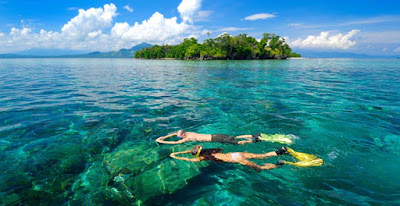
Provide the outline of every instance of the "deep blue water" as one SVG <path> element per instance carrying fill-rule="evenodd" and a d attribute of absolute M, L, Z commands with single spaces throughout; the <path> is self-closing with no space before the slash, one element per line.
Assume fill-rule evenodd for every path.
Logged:
<path fill-rule="evenodd" d="M 115 204 L 126 205 L 143 203 L 147 205 L 371 205 L 400 205 L 400 60 L 358 59 L 305 59 L 254 61 L 189 61 L 110 59 L 0 59 L 0 205 L 38 205 L 106 205 Z M 168 157 L 169 152 L 191 148 L 196 143 L 177 146 L 159 145 L 153 141 L 158 137 L 182 129 L 202 133 L 221 133 L 233 135 L 261 133 L 280 134 L 293 134 L 301 138 L 289 147 L 299 151 L 315 154 L 324 159 L 325 163 L 322 167 L 299 168 L 287 165 L 277 169 L 258 173 L 241 165 L 213 163 L 200 166 L 195 163 L 183 163 Z M 260 153 L 276 150 L 282 144 L 263 142 L 239 146 L 205 143 L 205 147 L 222 147 L 226 152 L 241 151 Z M 133 172 L 130 166 L 117 172 L 124 178 L 123 185 L 111 166 L 117 163 L 122 169 L 125 164 L 144 164 Z M 130 150 L 138 153 L 124 161 L 122 156 L 131 154 Z M 184 171 L 189 171 L 184 180 L 180 180 Z M 256 162 L 276 162 L 277 158 L 273 159 Z M 130 199 L 127 190 L 135 197 Z M 169 185 L 180 185 L 172 189 Z"/>

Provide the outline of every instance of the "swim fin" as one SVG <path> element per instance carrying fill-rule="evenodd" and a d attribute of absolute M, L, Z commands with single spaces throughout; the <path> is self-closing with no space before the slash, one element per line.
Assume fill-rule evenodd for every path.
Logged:
<path fill-rule="evenodd" d="M 287 164 L 299 167 L 307 167 L 320 166 L 325 163 L 324 162 L 322 159 L 318 158 L 313 160 L 307 161 L 291 162 L 283 161 L 284 164 Z"/>
<path fill-rule="evenodd" d="M 317 159 L 319 158 L 314 155 L 305 153 L 297 152 L 292 149 L 288 147 L 286 147 L 287 150 L 289 154 L 296 158 L 297 159 L 301 161 L 308 161 Z"/>
<path fill-rule="evenodd" d="M 288 147 L 286 147 L 288 153 L 297 159 L 301 161 L 297 162 L 291 162 L 283 161 L 284 164 L 289 164 L 294 166 L 303 167 L 321 166 L 325 162 L 321 159 L 314 155 L 305 153 L 297 152 L 292 149 Z"/>
<path fill-rule="evenodd" d="M 284 144 L 292 144 L 293 142 L 293 138 L 294 140 L 296 136 L 292 135 L 277 134 L 271 135 L 261 133 L 259 136 L 259 139 L 263 141 L 274 142 L 276 142 Z"/>

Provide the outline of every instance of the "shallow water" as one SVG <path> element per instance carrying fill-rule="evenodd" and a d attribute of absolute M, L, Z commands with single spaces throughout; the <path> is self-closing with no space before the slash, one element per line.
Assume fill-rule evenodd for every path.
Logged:
<path fill-rule="evenodd" d="M 36 204 L 77 205 L 143 204 L 148 205 L 299 205 L 343 204 L 354 205 L 400 205 L 400 196 L 400 67 L 400 60 L 356 59 L 306 59 L 255 61 L 174 61 L 119 59 L 0 59 L 0 205 Z M 158 137 L 181 129 L 203 133 L 222 133 L 234 135 L 261 133 L 297 135 L 300 139 L 290 146 L 295 150 L 315 154 L 324 159 L 325 163 L 322 167 L 300 168 L 287 165 L 277 169 L 258 173 L 241 165 L 210 163 L 189 163 L 172 160 L 168 155 L 171 151 L 186 150 L 196 143 L 177 146 L 159 145 L 153 141 Z M 207 147 L 222 147 L 226 152 L 243 151 L 258 153 L 271 151 L 281 146 L 277 143 L 262 142 L 243 146 L 203 143 Z M 257 161 L 258 163 L 277 162 L 278 158 Z"/>

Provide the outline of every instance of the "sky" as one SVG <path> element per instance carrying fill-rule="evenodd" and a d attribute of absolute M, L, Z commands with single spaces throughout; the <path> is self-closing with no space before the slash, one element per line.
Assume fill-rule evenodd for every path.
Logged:
<path fill-rule="evenodd" d="M 349 0 L 322 1 L 300 0 L 273 1 L 265 0 L 109 0 L 37 0 L 33 1 L 25 0 L 0 0 L 0 53 L 11 53 L 35 48 L 50 49 L 60 49 L 86 51 L 112 51 L 124 48 L 129 48 L 142 42 L 154 44 L 179 44 L 184 38 L 195 37 L 201 42 L 208 38 L 214 38 L 226 32 L 232 35 L 247 34 L 258 39 L 262 38 L 262 33 L 274 33 L 284 38 L 294 51 L 307 50 L 333 52 L 344 52 L 375 55 L 400 55 L 400 1 L 394 0 L 367 1 Z"/>

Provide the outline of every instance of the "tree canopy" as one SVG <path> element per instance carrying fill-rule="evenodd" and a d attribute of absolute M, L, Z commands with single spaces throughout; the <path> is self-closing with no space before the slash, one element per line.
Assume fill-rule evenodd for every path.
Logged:
<path fill-rule="evenodd" d="M 136 52 L 134 57 L 137 58 L 154 59 L 163 58 L 186 59 L 199 59 L 203 60 L 224 59 L 233 59 L 237 60 L 254 59 L 285 59 L 289 57 L 301 57 L 301 55 L 293 52 L 287 43 L 286 43 L 284 38 L 270 33 L 264 33 L 263 37 L 259 42 L 255 38 L 243 33 L 236 36 L 232 36 L 228 34 L 221 35 L 214 39 L 207 39 L 201 44 L 198 43 L 197 39 L 191 38 L 184 39 L 183 42 L 177 45 L 161 45 L 163 46 L 155 45 L 152 47 L 144 48 Z"/>

